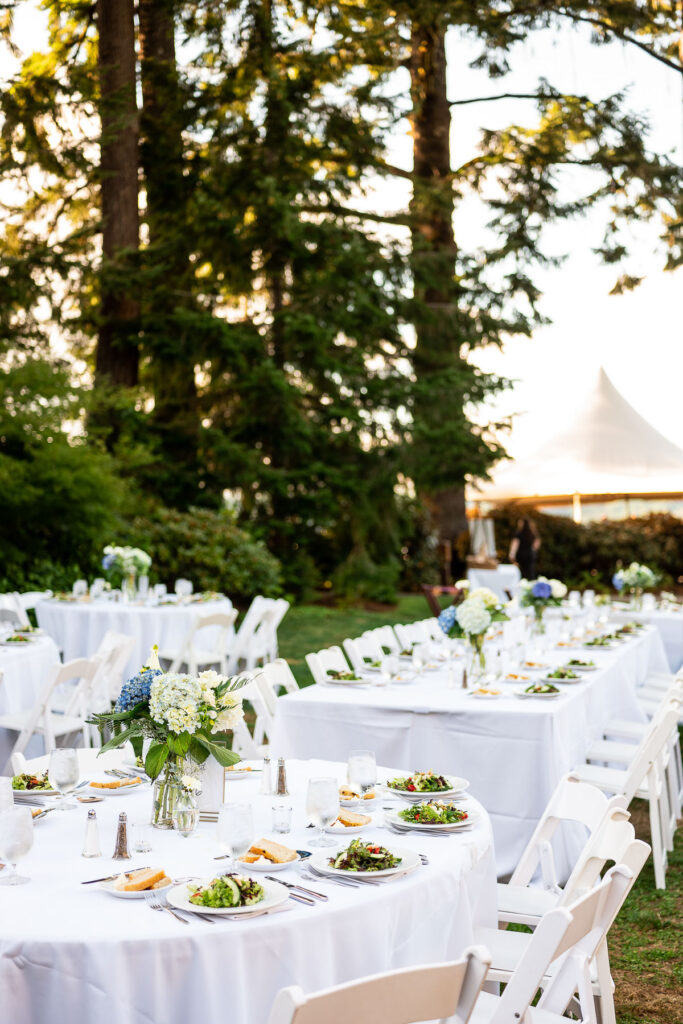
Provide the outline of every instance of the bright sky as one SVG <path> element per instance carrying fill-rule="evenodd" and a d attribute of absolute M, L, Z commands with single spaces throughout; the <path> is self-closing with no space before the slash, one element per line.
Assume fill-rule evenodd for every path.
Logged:
<path fill-rule="evenodd" d="M 618 389 L 656 428 L 683 448 L 683 419 L 680 396 L 683 379 L 683 268 L 674 275 L 661 272 L 663 257 L 652 252 L 657 244 L 657 228 L 642 228 L 634 237 L 634 258 L 627 269 L 647 277 L 635 293 L 617 297 L 607 295 L 616 277 L 614 268 L 603 268 L 590 249 L 601 241 L 602 225 L 594 219 L 554 228 L 548 238 L 553 251 L 571 253 L 563 268 L 546 272 L 539 278 L 544 292 L 543 309 L 554 323 L 536 332 L 532 340 L 510 341 L 504 352 L 484 351 L 477 359 L 482 367 L 519 381 L 497 404 L 493 414 L 520 414 L 506 443 L 512 455 L 522 455 L 548 436 L 594 378 L 602 364 Z M 683 112 L 680 76 L 627 45 L 590 46 L 588 32 L 566 29 L 560 33 L 539 32 L 515 49 L 510 60 L 515 71 L 504 79 L 492 81 L 467 66 L 479 50 L 454 33 L 448 41 L 450 99 L 499 93 L 533 91 L 540 77 L 546 77 L 556 88 L 602 97 L 628 86 L 630 108 L 647 113 L 652 127 L 651 145 L 683 158 Z M 455 166 L 473 154 L 480 127 L 499 127 L 514 121 L 533 123 L 534 105 L 513 100 L 454 108 L 452 138 L 453 159 Z M 19 44 L 26 51 L 44 44 L 44 17 L 30 0 L 17 10 L 15 22 Z M 479 210 L 460 211 L 455 225 L 459 237 L 474 245 L 482 243 Z M 400 132 L 394 142 L 394 161 L 410 167 L 410 139 Z M 395 195 L 384 193 L 385 205 L 400 206 L 403 197 L 398 186 Z"/>

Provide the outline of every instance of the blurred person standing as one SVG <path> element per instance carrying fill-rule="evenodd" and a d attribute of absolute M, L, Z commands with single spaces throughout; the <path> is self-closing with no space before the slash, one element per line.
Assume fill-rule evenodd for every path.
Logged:
<path fill-rule="evenodd" d="M 526 516 L 518 520 L 517 531 L 511 542 L 509 552 L 509 562 L 518 564 L 522 577 L 529 580 L 535 578 L 536 572 L 537 555 L 541 546 L 541 542 L 537 527 L 530 518 Z"/>

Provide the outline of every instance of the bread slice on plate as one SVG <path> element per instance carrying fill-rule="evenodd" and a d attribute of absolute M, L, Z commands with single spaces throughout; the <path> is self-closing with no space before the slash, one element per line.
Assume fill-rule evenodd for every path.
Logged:
<path fill-rule="evenodd" d="M 345 809 L 341 809 L 337 819 L 339 823 L 346 827 L 360 827 L 369 824 L 372 820 L 371 816 L 358 813 L 354 813 Z"/>
<path fill-rule="evenodd" d="M 121 875 L 119 879 L 115 884 L 115 888 L 124 892 L 133 892 L 145 890 L 153 888 L 162 878 L 166 878 L 164 869 L 144 869 Z"/>
<path fill-rule="evenodd" d="M 251 845 L 249 853 L 259 855 L 274 863 L 285 863 L 297 860 L 298 856 L 297 852 L 285 846 L 271 840 L 261 838 Z"/>

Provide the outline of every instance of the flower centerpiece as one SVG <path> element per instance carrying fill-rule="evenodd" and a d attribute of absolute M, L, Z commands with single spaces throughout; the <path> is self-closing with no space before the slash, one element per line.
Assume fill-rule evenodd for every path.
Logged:
<path fill-rule="evenodd" d="M 180 789 L 194 789 L 183 778 L 192 775 L 192 765 L 203 765 L 210 757 L 224 769 L 240 760 L 239 755 L 229 748 L 230 733 L 243 717 L 242 700 L 234 693 L 248 681 L 237 677 L 227 678 L 210 669 L 194 675 L 161 671 L 155 647 L 148 665 L 124 684 L 112 711 L 93 715 L 91 721 L 102 731 L 108 729 L 114 733 L 99 752 L 119 748 L 129 741 L 139 748 L 145 738 L 151 740 L 144 762 L 145 771 L 154 783 L 153 825 L 163 828 L 172 828 L 174 808 Z"/>
<path fill-rule="evenodd" d="M 642 606 L 642 596 L 644 591 L 655 586 L 660 578 L 658 574 L 647 566 L 633 561 L 628 567 L 619 569 L 614 574 L 612 582 L 618 592 L 626 587 L 632 598 L 632 603 L 637 610 Z"/>
<path fill-rule="evenodd" d="M 471 655 L 469 666 L 469 681 L 475 685 L 486 673 L 486 657 L 484 645 L 485 634 L 493 622 L 507 621 L 508 617 L 502 604 L 491 590 L 482 587 L 474 589 L 458 603 L 445 608 L 439 616 L 438 621 L 443 632 L 452 637 L 466 638 L 470 645 Z"/>
<path fill-rule="evenodd" d="M 534 613 L 536 633 L 545 633 L 545 627 L 543 616 L 546 608 L 553 606 L 560 606 L 563 599 L 567 593 L 567 586 L 557 579 L 548 579 L 542 576 L 532 581 L 522 579 L 519 585 L 520 590 L 519 595 L 520 604 L 525 607 L 531 607 Z"/>
<path fill-rule="evenodd" d="M 152 559 L 144 550 L 135 547 L 107 545 L 104 549 L 102 561 L 102 567 L 110 582 L 121 587 L 125 598 L 131 599 L 134 595 L 137 575 L 147 575 L 152 563 Z"/>

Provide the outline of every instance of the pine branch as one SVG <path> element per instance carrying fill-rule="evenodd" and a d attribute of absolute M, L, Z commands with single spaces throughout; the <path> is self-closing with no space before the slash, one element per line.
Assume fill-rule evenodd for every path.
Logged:
<path fill-rule="evenodd" d="M 679 65 L 662 54 L 659 54 L 644 43 L 608 22 L 601 19 L 595 19 L 576 14 L 570 11 L 557 10 L 558 15 L 568 18 L 574 22 L 590 25 L 594 28 L 600 28 L 607 32 L 611 33 L 624 42 L 632 44 L 653 58 L 679 73 L 683 75 L 683 64 Z"/>
<path fill-rule="evenodd" d="M 558 99 L 557 94 L 549 93 L 503 93 L 494 95 L 469 98 L 449 101 L 449 106 L 460 106 L 483 102 L 487 102 L 510 99 L 549 100 Z M 587 101 L 587 97 L 573 97 L 583 101 Z"/>

